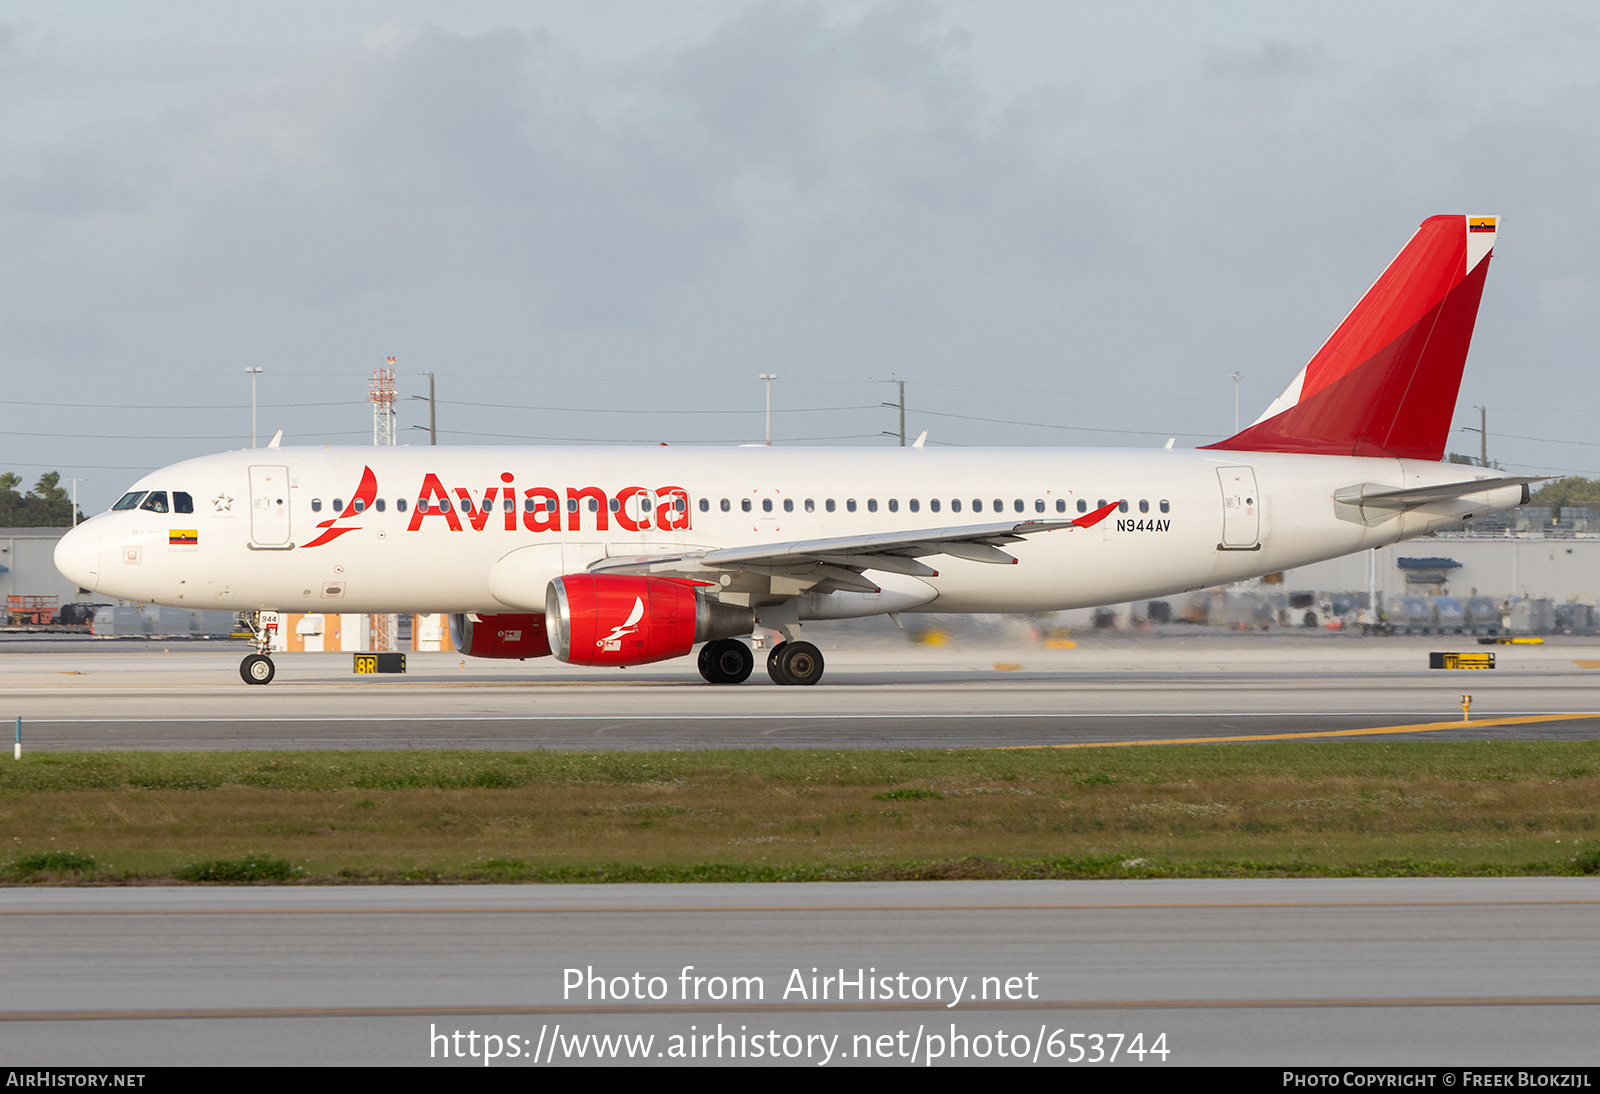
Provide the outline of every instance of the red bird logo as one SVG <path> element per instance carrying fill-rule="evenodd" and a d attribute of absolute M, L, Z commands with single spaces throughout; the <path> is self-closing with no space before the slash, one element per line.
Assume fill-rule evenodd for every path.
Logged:
<path fill-rule="evenodd" d="M 335 527 L 337 522 L 356 515 L 371 507 L 376 498 L 377 490 L 376 477 L 370 466 L 366 466 L 355 495 L 336 516 L 317 525 L 324 532 L 314 540 L 304 545 L 305 548 L 321 546 L 348 532 L 359 530 L 361 526 L 349 525 Z"/>

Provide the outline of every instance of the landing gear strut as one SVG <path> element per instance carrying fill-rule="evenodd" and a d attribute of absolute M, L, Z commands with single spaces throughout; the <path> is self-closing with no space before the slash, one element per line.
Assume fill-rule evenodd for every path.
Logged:
<path fill-rule="evenodd" d="M 775 683 L 782 685 L 807 686 L 816 684 L 822 677 L 824 669 L 824 660 L 820 651 L 815 645 L 804 641 L 785 641 L 774 647 L 768 655 L 767 668 L 769 675 Z"/>
<path fill-rule="evenodd" d="M 262 626 L 262 612 L 241 613 L 241 618 L 249 627 L 252 633 L 252 644 L 256 647 L 256 652 L 244 658 L 240 666 L 240 675 L 247 685 L 264 685 L 270 683 L 275 674 L 275 666 L 268 654 L 271 648 L 272 639 L 271 630 Z"/>
<path fill-rule="evenodd" d="M 731 684 L 742 683 L 751 675 L 754 665 L 754 656 L 746 644 L 736 639 L 722 639 L 706 643 L 702 648 L 698 660 L 698 668 L 703 678 L 714 684 Z"/>

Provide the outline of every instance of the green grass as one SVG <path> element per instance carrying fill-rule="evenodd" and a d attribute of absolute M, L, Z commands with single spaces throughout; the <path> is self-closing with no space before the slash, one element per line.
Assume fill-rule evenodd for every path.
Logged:
<path fill-rule="evenodd" d="M 1074 750 L 745 751 L 634 753 L 359 752 L 34 754 L 0 766 L 0 884 L 30 884 L 884 880 L 938 878 L 1594 875 L 1600 872 L 1600 742 L 1340 742 Z"/>

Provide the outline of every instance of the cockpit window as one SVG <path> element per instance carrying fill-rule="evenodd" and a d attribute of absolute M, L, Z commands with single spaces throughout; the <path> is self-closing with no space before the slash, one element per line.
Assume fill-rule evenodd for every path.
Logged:
<path fill-rule="evenodd" d="M 186 514 L 194 512 L 192 496 L 186 492 L 174 491 L 172 496 L 173 500 L 173 512 Z"/>
<path fill-rule="evenodd" d="M 126 494 L 112 507 L 113 511 L 134 509 L 145 496 L 146 491 L 134 491 Z"/>
<path fill-rule="evenodd" d="M 160 513 L 169 512 L 167 495 L 166 491 L 156 491 L 150 493 L 143 503 L 138 507 L 142 510 Z"/>

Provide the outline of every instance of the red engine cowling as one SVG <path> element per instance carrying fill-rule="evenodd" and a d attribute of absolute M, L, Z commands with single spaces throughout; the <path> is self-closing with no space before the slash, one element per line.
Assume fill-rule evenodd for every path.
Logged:
<path fill-rule="evenodd" d="M 551 649 L 546 635 L 545 618 L 539 614 L 489 614 L 473 615 L 455 614 L 450 617 L 451 639 L 456 648 L 466 655 L 486 658 L 523 659 L 550 655 Z"/>
<path fill-rule="evenodd" d="M 687 654 L 698 641 L 750 633 L 754 615 L 748 608 L 738 608 L 709 600 L 694 583 L 676 579 L 635 576 L 578 574 L 564 576 L 551 582 L 547 591 L 545 620 L 549 647 L 558 659 L 574 664 L 615 666 L 645 664 Z"/>

